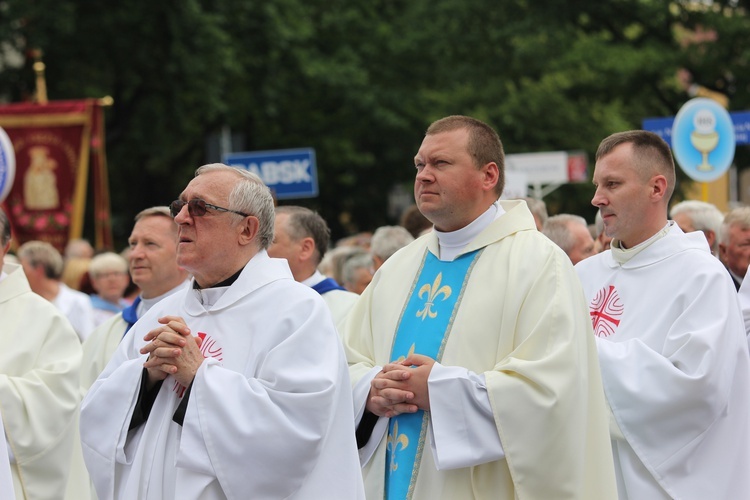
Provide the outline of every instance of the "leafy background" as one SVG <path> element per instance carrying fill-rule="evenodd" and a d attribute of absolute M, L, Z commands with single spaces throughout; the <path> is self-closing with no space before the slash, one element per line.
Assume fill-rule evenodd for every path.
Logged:
<path fill-rule="evenodd" d="M 14 53 L 24 55 L 36 47 L 44 52 L 49 99 L 113 96 L 115 104 L 106 110 L 107 145 L 115 238 L 122 246 L 131 230 L 133 215 L 143 208 L 175 199 L 200 164 L 218 160 L 215 138 L 222 129 L 231 129 L 236 149 L 247 151 L 307 147 L 316 149 L 320 189 L 319 198 L 292 201 L 316 209 L 329 221 L 335 238 L 397 221 L 397 215 L 388 211 L 388 193 L 397 185 L 410 192 L 413 175 L 412 159 L 429 122 L 449 114 L 468 114 L 486 121 L 498 130 L 508 153 L 583 149 L 591 159 L 600 140 L 613 132 L 640 127 L 643 118 L 674 115 L 688 97 L 675 78 L 678 68 L 687 68 L 699 83 L 730 95 L 730 110 L 750 110 L 748 1 L 563 0 L 324 0 L 181 0 L 109 2 L 74 0 L 0 0 L 0 99 L 11 102 L 30 99 L 35 88 L 31 57 L 14 62 Z M 593 221 L 591 184 L 567 184 L 545 198 L 550 213 L 575 212 Z M 739 148 L 735 161 L 740 170 L 749 163 L 747 148 Z M 689 181 L 682 177 L 676 199 Z"/>

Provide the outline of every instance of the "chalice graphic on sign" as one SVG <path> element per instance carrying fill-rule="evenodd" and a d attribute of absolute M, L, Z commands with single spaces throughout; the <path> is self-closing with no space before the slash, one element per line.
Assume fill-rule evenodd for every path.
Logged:
<path fill-rule="evenodd" d="M 714 168 L 708 161 L 708 156 L 717 146 L 719 142 L 719 135 L 716 130 L 716 117 L 712 111 L 708 109 L 702 109 L 695 114 L 693 121 L 695 129 L 690 136 L 691 143 L 702 155 L 702 162 L 696 168 L 700 171 L 710 171 Z"/>

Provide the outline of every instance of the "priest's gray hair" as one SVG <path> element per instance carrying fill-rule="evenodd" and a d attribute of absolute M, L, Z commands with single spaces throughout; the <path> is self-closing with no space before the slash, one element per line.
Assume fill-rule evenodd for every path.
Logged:
<path fill-rule="evenodd" d="M 580 216 L 572 214 L 559 214 L 548 218 L 543 227 L 542 233 L 546 236 L 567 253 L 572 250 L 576 242 L 569 228 L 571 224 L 580 224 L 586 228 L 588 227 L 585 219 Z"/>
<path fill-rule="evenodd" d="M 317 267 L 328 250 L 330 239 L 330 229 L 324 219 L 319 214 L 308 208 L 294 205 L 275 207 L 275 214 L 284 214 L 288 215 L 286 229 L 289 237 L 295 242 L 307 237 L 312 238 L 315 248 L 314 260 Z"/>
<path fill-rule="evenodd" d="M 50 244 L 46 242 L 36 240 L 27 242 L 20 246 L 16 254 L 21 261 L 26 260 L 33 267 L 42 266 L 46 277 L 51 279 L 60 280 L 64 265 L 62 256 L 58 250 Z"/>
<path fill-rule="evenodd" d="M 750 228 L 750 207 L 744 206 L 735 208 L 728 213 L 724 218 L 719 233 L 719 243 L 723 245 L 728 245 L 730 240 L 729 231 L 732 226 L 737 226 L 742 229 Z"/>
<path fill-rule="evenodd" d="M 342 268 L 342 284 L 346 287 L 355 284 L 356 280 L 356 271 L 361 268 L 371 269 L 373 265 L 372 258 L 368 252 L 364 250 L 357 251 L 346 259 Z"/>
<path fill-rule="evenodd" d="M 714 205 L 707 202 L 696 200 L 686 200 L 674 205 L 670 211 L 670 218 L 674 218 L 677 214 L 685 214 L 690 218 L 691 224 L 696 231 L 712 231 L 716 237 L 714 240 L 714 248 L 710 249 L 714 252 L 718 251 L 719 234 L 724 217 L 724 214 Z"/>
<path fill-rule="evenodd" d="M 274 201 L 270 191 L 259 176 L 249 171 L 219 163 L 202 165 L 195 171 L 195 176 L 214 171 L 230 171 L 236 174 L 240 180 L 234 187 L 229 196 L 229 209 L 245 213 L 255 217 L 259 220 L 258 242 L 261 249 L 267 249 L 273 240 L 275 215 L 274 208 Z"/>
<path fill-rule="evenodd" d="M 546 207 L 546 203 L 542 200 L 536 199 L 532 197 L 524 197 L 523 199 L 525 200 L 528 207 L 534 217 L 539 220 L 540 225 L 543 227 L 548 218 L 548 213 Z"/>
<path fill-rule="evenodd" d="M 370 252 L 384 261 L 391 257 L 397 251 L 403 247 L 414 241 L 414 237 L 404 228 L 400 226 L 380 226 L 374 233 L 371 239 Z"/>

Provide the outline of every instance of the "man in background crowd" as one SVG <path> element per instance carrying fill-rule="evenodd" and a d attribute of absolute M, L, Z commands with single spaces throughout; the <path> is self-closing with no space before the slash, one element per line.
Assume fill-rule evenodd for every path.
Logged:
<path fill-rule="evenodd" d="M 331 312 L 338 331 L 341 332 L 349 311 L 358 298 L 357 294 L 348 291 L 332 278 L 324 276 L 317 268 L 327 251 L 330 238 L 330 230 L 324 219 L 318 214 L 306 208 L 298 206 L 281 206 L 276 208 L 274 239 L 268 250 L 269 256 L 286 259 L 295 280 L 312 288 L 321 295 Z"/>
<path fill-rule="evenodd" d="M 537 230 L 542 231 L 544 225 L 548 218 L 548 214 L 545 202 L 542 200 L 530 197 L 522 198 L 524 199 L 534 218 L 535 223 Z"/>
<path fill-rule="evenodd" d="M 91 301 L 87 294 L 71 289 L 60 281 L 63 269 L 63 260 L 61 255 L 51 244 L 40 241 L 30 241 L 22 245 L 18 250 L 17 254 L 32 290 L 55 305 L 65 316 L 70 322 L 82 342 L 88 337 L 94 327 L 94 316 Z"/>
<path fill-rule="evenodd" d="M 730 274 L 736 288 L 738 291 L 750 264 L 750 207 L 739 207 L 730 211 L 725 217 L 719 231 L 719 256 L 721 261 L 726 267 Z"/>
<path fill-rule="evenodd" d="M 187 272 L 178 266 L 176 261 L 177 243 L 177 228 L 167 206 L 146 208 L 135 216 L 135 222 L 128 241 L 131 251 L 129 255 L 129 270 L 133 280 L 142 291 L 131 305 L 99 326 L 83 344 L 83 359 L 81 371 L 81 387 L 85 393 L 103 370 L 125 334 L 153 305 L 187 286 Z"/>
<path fill-rule="evenodd" d="M 371 255 L 367 250 L 362 250 L 354 253 L 348 257 L 343 261 L 341 275 L 342 273 L 342 284 L 346 290 L 359 295 L 364 291 L 371 281 L 373 276 L 373 260 Z"/>
<path fill-rule="evenodd" d="M 94 312 L 94 319 L 95 327 L 99 325 L 120 312 L 129 305 L 123 298 L 125 290 L 131 281 L 128 275 L 128 263 L 124 258 L 114 252 L 104 252 L 96 256 L 91 260 L 88 271 L 92 286 L 96 293 L 90 296 Z"/>
<path fill-rule="evenodd" d="M 371 242 L 370 251 L 373 263 L 373 270 L 376 271 L 381 267 L 383 263 L 397 251 L 410 243 L 415 239 L 406 229 L 401 226 L 381 226 L 373 234 Z"/>
<path fill-rule="evenodd" d="M 543 227 L 542 233 L 549 238 L 563 250 L 568 256 L 574 265 L 595 253 L 595 242 L 590 233 L 585 218 L 571 214 L 559 214 L 548 218 Z"/>
<path fill-rule="evenodd" d="M 688 200 L 675 204 L 670 211 L 670 218 L 675 221 L 682 230 L 686 233 L 697 231 L 702 231 L 707 239 L 710 248 L 713 255 L 718 256 L 719 252 L 718 243 L 720 242 L 718 237 L 724 216 L 716 206 L 710 203 L 696 200 Z"/>

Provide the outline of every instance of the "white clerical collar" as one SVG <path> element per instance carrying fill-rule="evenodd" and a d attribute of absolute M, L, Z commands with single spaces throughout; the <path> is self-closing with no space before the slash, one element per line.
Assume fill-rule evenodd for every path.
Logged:
<path fill-rule="evenodd" d="M 316 285 L 327 278 L 320 272 L 316 269 L 315 273 L 308 278 L 302 281 L 302 284 L 312 287 Z"/>
<path fill-rule="evenodd" d="M 0 271 L 0 282 L 1 282 L 9 275 L 3 271 Z"/>
<path fill-rule="evenodd" d="M 217 287 L 202 289 L 194 289 L 193 292 L 197 294 L 200 302 L 206 310 L 210 310 L 219 300 L 230 287 L 231 286 L 220 286 L 222 287 Z"/>
<path fill-rule="evenodd" d="M 146 299 L 141 296 L 141 300 L 138 305 L 136 309 L 136 314 L 139 319 L 154 305 L 163 299 L 187 287 L 190 281 L 186 280 L 179 285 L 170 290 L 163 294 L 157 297 Z"/>
<path fill-rule="evenodd" d="M 629 249 L 622 248 L 621 241 L 617 239 L 613 239 L 611 243 L 611 253 L 614 260 L 620 264 L 624 264 L 655 242 L 667 235 L 675 221 L 668 221 L 664 228 L 645 241 Z"/>
<path fill-rule="evenodd" d="M 439 244 L 439 259 L 443 261 L 451 261 L 455 259 L 465 247 L 495 220 L 505 213 L 504 209 L 496 201 L 481 215 L 465 227 L 451 232 L 441 232 L 434 228 Z"/>

